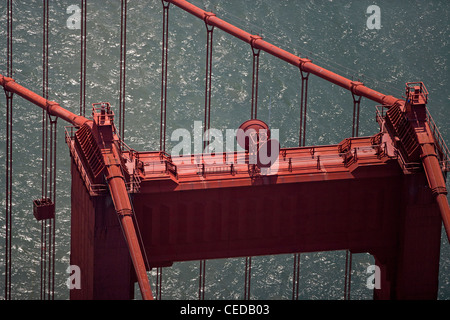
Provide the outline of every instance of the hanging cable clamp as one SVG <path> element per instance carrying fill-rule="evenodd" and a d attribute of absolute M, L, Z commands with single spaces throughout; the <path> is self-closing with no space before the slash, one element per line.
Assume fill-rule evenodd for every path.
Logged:
<path fill-rule="evenodd" d="M 53 111 L 54 107 L 60 106 L 57 102 L 53 101 L 48 101 L 46 104 L 46 108 L 45 108 L 49 117 L 51 121 L 52 122 L 56 122 L 56 118 L 54 121 L 51 117 L 51 116 L 55 116 L 57 118 Z"/>
<path fill-rule="evenodd" d="M 119 216 L 123 217 L 124 216 L 133 216 L 133 213 L 131 209 L 125 208 L 123 209 L 117 210 L 116 212 Z"/>
<path fill-rule="evenodd" d="M 168 0 L 161 0 L 161 2 L 163 6 L 164 9 L 165 7 L 165 9 L 169 8 L 171 2 Z"/>
<path fill-rule="evenodd" d="M 299 60 L 299 64 L 298 66 L 301 72 L 307 72 L 304 69 L 304 65 L 311 62 L 311 60 L 306 58 L 300 58 Z M 307 73 L 309 73 L 308 71 Z"/>
<path fill-rule="evenodd" d="M 253 52 L 255 55 L 259 54 L 260 49 L 256 47 L 256 41 L 261 40 L 262 40 L 262 37 L 258 35 L 251 35 L 250 38 L 250 44 L 252 48 Z"/>
<path fill-rule="evenodd" d="M 4 90 L 6 98 L 11 99 L 12 99 L 13 95 L 13 92 L 9 91 L 8 87 L 9 85 L 9 83 L 15 83 L 15 81 L 13 78 L 7 77 L 2 75 L 1 78 L 0 84 L 4 87 Z"/>
<path fill-rule="evenodd" d="M 210 25 L 209 21 L 211 17 L 215 17 L 217 15 L 211 12 L 205 12 L 204 15 L 203 21 L 204 19 L 204 21 L 207 26 L 212 26 L 210 27 L 214 28 L 214 25 Z M 209 28 L 208 30 L 210 30 Z"/>
<path fill-rule="evenodd" d="M 13 78 L 1 75 L 3 76 L 1 76 L 1 80 L 0 84 L 5 87 L 7 86 L 9 82 L 15 82 L 15 80 Z"/>
<path fill-rule="evenodd" d="M 351 83 L 351 87 L 350 89 L 352 93 L 352 94 L 357 95 L 358 95 L 356 91 L 358 90 L 356 89 L 358 86 L 365 85 L 361 82 L 357 81 L 352 81 Z"/>

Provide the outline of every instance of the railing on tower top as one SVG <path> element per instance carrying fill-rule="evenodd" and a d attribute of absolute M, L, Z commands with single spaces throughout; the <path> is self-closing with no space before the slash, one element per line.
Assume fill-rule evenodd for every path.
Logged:
<path fill-rule="evenodd" d="M 430 130 L 434 138 L 436 146 L 437 151 L 437 155 L 440 163 L 443 174 L 446 175 L 450 170 L 450 152 L 436 124 L 430 114 L 427 108 L 426 110 L 426 118 L 429 125 Z M 376 119 L 380 126 L 382 131 L 384 124 L 384 118 L 386 114 L 386 110 L 391 106 L 376 106 Z M 399 155 L 399 158 L 403 167 L 408 169 L 409 168 L 417 169 L 418 166 L 422 165 L 418 162 L 411 163 L 406 161 Z"/>

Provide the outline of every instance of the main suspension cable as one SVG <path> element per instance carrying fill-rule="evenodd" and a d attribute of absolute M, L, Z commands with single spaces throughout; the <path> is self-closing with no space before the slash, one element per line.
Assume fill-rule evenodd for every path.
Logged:
<path fill-rule="evenodd" d="M 385 92 L 395 96 L 403 94 L 405 92 L 393 88 L 391 83 L 393 79 L 389 82 L 370 77 L 357 70 L 352 69 L 336 62 L 335 58 L 329 56 L 323 52 L 319 54 L 312 51 L 301 46 L 296 39 L 286 39 L 271 31 L 262 27 L 261 25 L 257 25 L 230 13 L 223 8 L 218 8 L 217 11 L 219 11 L 227 17 L 227 21 L 232 21 L 237 26 L 243 29 L 247 28 L 255 30 L 260 30 L 260 34 L 264 35 L 265 38 L 270 38 L 272 43 L 279 46 L 292 47 L 296 49 L 300 53 L 306 56 L 313 57 L 315 61 L 320 62 L 322 66 L 327 67 L 331 70 L 333 70 L 350 78 L 354 77 L 358 77 L 371 82 L 378 87 L 383 89 Z"/>

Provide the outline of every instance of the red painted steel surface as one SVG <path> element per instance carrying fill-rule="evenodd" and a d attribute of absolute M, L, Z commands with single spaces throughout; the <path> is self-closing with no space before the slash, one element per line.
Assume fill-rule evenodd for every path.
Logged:
<path fill-rule="evenodd" d="M 353 252 L 369 252 L 375 256 L 385 275 L 383 288 L 375 292 L 375 298 L 436 298 L 437 290 L 441 221 L 438 208 L 428 187 L 423 173 L 404 173 L 394 155 L 394 149 L 380 150 L 371 137 L 351 139 L 353 160 L 338 153 L 339 145 L 307 148 L 281 149 L 279 170 L 276 176 L 251 176 L 246 164 L 236 165 L 233 174 L 226 165 L 221 171 L 216 165 L 207 165 L 205 170 L 194 163 L 196 156 L 172 160 L 177 166 L 177 176 L 167 170 L 159 153 L 137 153 L 143 170 L 140 192 L 135 194 L 133 203 L 140 227 L 143 231 L 144 246 L 152 266 L 164 266 L 176 261 L 195 260 L 302 252 L 349 249 Z M 408 282 L 417 274 L 418 268 L 426 275 L 416 281 Z M 390 140 L 387 134 L 380 139 L 389 144 Z"/>
<path fill-rule="evenodd" d="M 226 160 L 220 164 L 211 164 L 211 155 L 200 155 L 178 158 L 159 152 L 122 152 L 110 118 L 94 113 L 94 122 L 74 114 L 19 85 L 12 79 L 0 75 L 0 85 L 77 127 L 89 126 L 102 153 L 104 168 L 94 159 L 86 159 L 82 145 L 77 146 L 72 135 L 66 137 L 72 156 L 72 241 L 71 261 L 81 266 L 84 274 L 81 292 L 72 291 L 72 298 L 112 299 L 132 297 L 133 281 L 138 280 L 144 299 L 152 298 L 141 250 L 132 219 L 133 208 L 127 190 L 133 191 L 133 204 L 143 237 L 145 251 L 152 267 L 166 265 L 179 261 L 299 252 L 348 249 L 354 252 L 371 252 L 382 269 L 382 289 L 373 291 L 376 299 L 435 299 L 437 295 L 441 222 L 443 220 L 448 238 L 450 233 L 450 214 L 444 178 L 437 149 L 441 147 L 430 127 L 426 112 L 427 92 L 422 83 L 407 84 L 407 102 L 365 87 L 362 83 L 349 80 L 268 43 L 258 36 L 252 35 L 183 0 L 166 0 L 199 18 L 250 44 L 253 48 L 262 50 L 319 77 L 392 109 L 386 120 L 388 130 L 373 137 L 346 139 L 338 146 L 281 149 L 276 170 L 260 172 L 258 168 L 237 161 L 247 157 L 242 153 L 218 155 Z M 90 176 L 99 169 L 105 174 L 106 182 L 103 186 Z M 423 163 L 424 172 L 409 166 L 409 161 Z M 99 130 L 108 139 L 97 139 Z M 89 162 L 97 164 L 95 170 L 88 168 Z M 124 164 L 128 168 L 127 177 L 123 173 Z M 122 226 L 126 242 L 120 232 Z"/>
<path fill-rule="evenodd" d="M 99 110 L 94 109 L 93 113 L 94 123 L 94 128 L 97 134 L 97 142 L 103 156 L 105 167 L 105 177 L 115 209 L 120 221 L 124 234 L 141 292 L 143 300 L 152 300 L 153 298 L 148 277 L 146 273 L 146 268 L 132 217 L 133 210 L 126 185 L 125 177 L 122 173 L 122 159 L 119 140 L 115 132 L 113 121 L 114 115 L 109 107 L 109 104 L 99 104 L 101 105 Z"/>
<path fill-rule="evenodd" d="M 121 227 L 111 199 L 107 192 L 100 196 L 92 197 L 86 188 L 78 167 L 74 159 L 72 158 L 71 172 L 72 176 L 71 183 L 71 235 L 70 264 L 80 267 L 80 289 L 70 289 L 70 300 L 128 300 L 133 298 L 135 277 L 128 247 L 125 241 Z"/>
<path fill-rule="evenodd" d="M 450 209 L 447 197 L 446 183 L 442 171 L 436 149 L 441 147 L 433 134 L 427 119 L 426 105 L 428 98 L 428 92 L 423 83 L 420 82 L 416 83 L 406 83 L 406 104 L 404 107 L 405 114 L 414 130 L 417 137 L 417 143 L 421 148 L 420 159 L 423 165 L 429 186 L 438 204 L 446 232 L 448 241 L 450 242 Z"/>
<path fill-rule="evenodd" d="M 123 156 L 132 178 L 141 181 L 133 197 L 136 215 L 143 233 L 144 246 L 151 266 L 168 265 L 176 261 L 296 252 L 349 249 L 354 252 L 371 252 L 382 269 L 382 289 L 374 292 L 375 298 L 420 298 L 435 299 L 437 294 L 441 219 L 439 209 L 445 218 L 448 205 L 442 198 L 446 192 L 436 155 L 431 147 L 433 138 L 427 122 L 420 119 L 414 119 L 413 123 L 420 147 L 426 174 L 409 170 L 405 163 L 396 158 L 392 133 L 387 132 L 373 137 L 346 139 L 338 146 L 309 147 L 280 150 L 277 174 L 264 176 L 248 164 L 238 163 L 244 154 L 235 153 L 228 155 L 236 164 L 211 165 L 207 154 L 176 159 L 159 152 L 128 152 L 123 155 L 115 142 L 98 141 L 104 156 L 111 198 L 106 193 L 107 189 L 92 185 L 86 170 L 86 162 L 69 134 L 67 139 L 73 159 L 72 220 L 72 261 L 83 268 L 85 274 L 82 291 L 72 293 L 72 298 L 123 298 L 132 296 L 131 289 L 134 279 L 130 266 L 129 252 L 136 252 L 141 257 L 131 256 L 135 261 L 141 259 L 142 253 L 136 238 L 126 237 L 129 246 L 124 250 L 123 237 L 118 230 L 119 223 L 109 223 L 115 210 L 120 217 L 130 217 L 131 208 L 124 178 L 120 169 Z M 52 109 L 55 115 L 62 115 L 73 124 L 93 124 L 81 117 L 70 115 L 58 107 Z M 34 101 L 34 95 L 9 81 L 2 82 L 5 88 L 21 92 L 29 101 Z M 134 227 L 130 219 L 121 219 L 125 231 Z M 145 270 L 142 260 L 140 264 L 134 263 L 134 270 Z M 199 156 L 208 164 L 204 166 L 194 163 Z M 416 109 L 422 106 L 406 104 L 406 108 Z M 47 104 L 38 99 L 37 104 L 41 107 Z M 113 137 L 111 132 L 102 135 Z"/>
<path fill-rule="evenodd" d="M 418 172 L 405 172 L 397 159 L 388 134 L 378 136 L 350 139 L 341 145 L 284 149 L 280 151 L 278 173 L 273 176 L 261 176 L 249 171 L 246 163 L 235 165 L 233 171 L 226 165 L 209 164 L 203 167 L 194 163 L 198 157 L 171 158 L 159 152 L 124 153 L 129 172 L 138 172 L 141 181 L 139 191 L 133 194 L 133 204 L 143 238 L 144 245 L 151 267 L 167 266 L 177 261 L 182 261 L 301 252 L 349 249 L 353 252 L 371 252 L 382 270 L 382 289 L 374 291 L 374 297 L 381 299 L 435 299 L 437 293 L 441 221 L 431 190 L 427 188 L 425 174 Z M 96 217 L 105 215 L 104 196 L 90 196 Z M 109 279 L 96 285 L 110 292 L 117 284 Z M 107 265 L 107 258 L 94 256 L 93 265 Z M 79 167 L 73 166 L 72 175 L 79 175 Z M 121 265 L 119 258 L 111 268 L 116 269 Z M 243 154 L 233 153 L 234 160 L 240 158 Z M 203 162 L 210 163 L 207 155 L 203 155 Z M 105 227 L 104 234 L 110 234 L 109 227 Z M 78 187 L 85 188 L 80 178 Z M 424 275 L 417 280 L 417 271 Z"/>

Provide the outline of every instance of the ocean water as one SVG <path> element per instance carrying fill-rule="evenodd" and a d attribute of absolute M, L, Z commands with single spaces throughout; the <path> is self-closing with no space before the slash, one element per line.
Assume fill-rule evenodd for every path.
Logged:
<path fill-rule="evenodd" d="M 383 93 L 402 97 L 406 81 L 423 81 L 429 92 L 428 107 L 446 142 L 450 143 L 450 105 L 445 83 L 450 83 L 447 63 L 449 58 L 450 2 L 442 0 L 416 1 L 259 0 L 255 1 L 219 0 L 191 0 L 193 4 L 205 9 L 249 32 L 262 35 L 269 42 L 351 79 L 363 81 L 367 86 Z M 12 282 L 12 299 L 39 299 L 40 285 L 40 224 L 32 216 L 32 200 L 41 196 L 41 110 L 20 98 L 14 97 L 14 148 Z M 126 119 L 125 142 L 135 150 L 157 150 L 159 146 L 159 122 L 161 67 L 162 7 L 160 0 L 128 1 Z M 203 119 L 206 32 L 204 22 L 171 5 L 170 16 L 168 87 L 168 134 L 178 128 L 192 129 L 194 122 Z M 217 29 L 214 34 L 211 126 L 220 130 L 236 128 L 250 116 L 252 58 L 250 46 Z M 91 103 L 106 101 L 117 107 L 119 98 L 120 0 L 88 2 L 87 77 L 87 114 Z M 272 127 L 280 129 L 280 142 L 283 147 L 297 146 L 300 76 L 298 69 L 262 52 L 260 58 L 258 116 Z M 79 111 L 80 31 L 66 27 L 71 14 L 66 12 L 69 5 L 80 5 L 77 0 L 50 1 L 50 41 L 49 76 L 50 98 L 73 112 Z M 334 144 L 351 135 L 353 103 L 350 93 L 312 75 L 309 82 L 306 145 Z M 14 78 L 22 85 L 38 93 L 42 91 L 42 1 L 14 1 Z M 70 156 L 64 141 L 64 123 L 58 120 L 56 266 L 55 299 L 69 299 L 66 283 L 70 254 Z M 345 251 L 301 254 L 299 299 L 325 300 L 344 299 Z M 253 257 L 251 299 L 291 299 L 292 293 L 293 255 Z M 243 299 L 245 258 L 235 258 L 206 261 L 206 299 Z M 199 261 L 177 263 L 163 270 L 163 299 L 197 299 Z M 372 292 L 366 286 L 366 269 L 374 260 L 369 254 L 354 254 L 352 266 L 351 300 L 372 299 Z M 443 231 L 442 238 L 438 299 L 450 299 L 450 247 Z M 361 99 L 360 135 L 373 135 L 378 129 L 375 119 L 375 102 Z M 0 2 L 0 73 L 6 73 L 6 1 Z M 5 111 L 3 107 L 0 112 L 0 168 L 4 173 L 6 148 Z M 374 3 L 380 7 L 381 29 L 367 29 L 367 8 Z M 0 244 L 0 288 L 4 287 L 4 240 Z M 1 205 L 4 209 L 5 176 L 0 174 Z M 5 239 L 5 218 L 3 213 L 0 217 L 0 238 Z M 0 104 L 5 106 L 5 98 L 1 93 Z M 154 273 L 150 272 L 151 282 L 155 283 Z M 136 286 L 136 299 L 141 297 Z M 173 146 L 169 139 L 167 150 Z"/>

